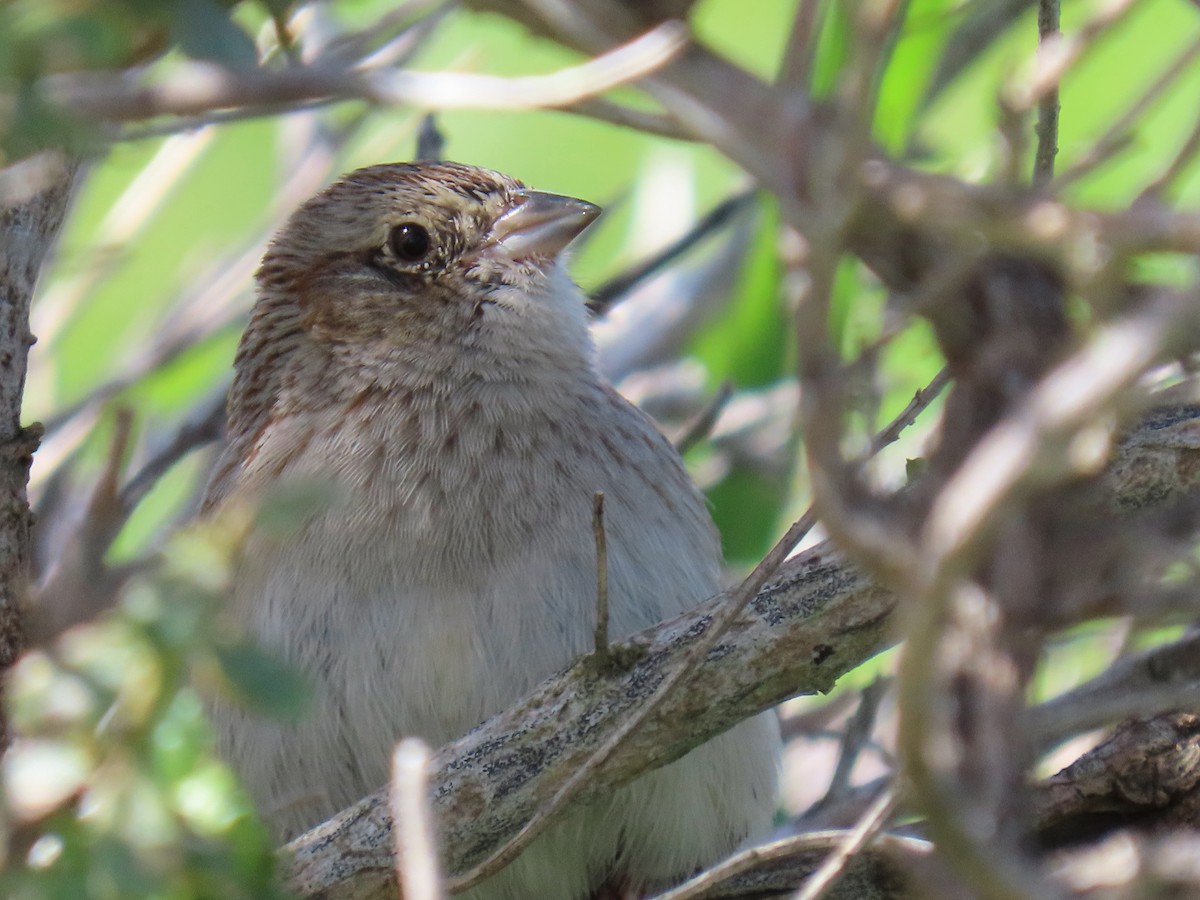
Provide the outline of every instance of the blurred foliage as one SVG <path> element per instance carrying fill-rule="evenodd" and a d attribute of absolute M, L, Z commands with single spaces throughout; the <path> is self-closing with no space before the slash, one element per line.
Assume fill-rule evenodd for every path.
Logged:
<path fill-rule="evenodd" d="M 47 146 L 82 145 L 89 133 L 56 111 L 36 90 L 36 80 L 51 73 L 82 71 L 116 71 L 148 62 L 173 47 L 190 58 L 207 60 L 231 67 L 252 67 L 258 62 L 254 39 L 232 15 L 239 0 L 9 0 L 0 6 L 0 166 Z M 284 16 L 290 4 L 284 0 L 253 0 L 271 17 Z"/>
<path fill-rule="evenodd" d="M 3 769 L 3 825 L 9 857 L 0 871 L 0 895 L 23 900 L 58 898 L 267 898 L 284 896 L 273 883 L 273 844 L 228 770 L 214 758 L 211 736 L 192 683 L 206 683 L 210 690 L 232 691 L 268 714 L 295 715 L 304 698 L 295 676 L 220 626 L 219 609 L 230 579 L 232 551 L 242 530 L 232 519 L 183 531 L 172 540 L 155 575 L 132 583 L 118 609 L 98 622 L 71 629 L 52 646 L 26 653 L 11 673 L 9 706 L 12 724 L 20 736 L 5 757 Z"/>
<path fill-rule="evenodd" d="M 51 424 L 32 476 L 34 501 L 49 506 L 56 480 L 85 486 L 104 460 L 111 403 L 133 407 L 142 430 L 133 465 L 167 441 L 187 415 L 224 384 L 252 296 L 249 267 L 278 218 L 340 171 L 412 156 L 419 112 L 351 103 L 118 142 L 96 154 L 33 315 L 40 342 L 31 359 L 25 414 Z M 4 823 L 22 856 L 8 860 L 0 891 L 18 897 L 269 896 L 269 847 L 223 768 L 212 761 L 197 699 L 185 686 L 191 671 L 217 671 L 277 711 L 295 711 L 293 690 L 259 696 L 253 686 L 288 684 L 269 660 L 220 633 L 213 606 L 224 568 L 215 537 L 189 534 L 170 545 L 162 577 L 137 582 L 115 615 L 25 659 L 14 676 L 13 713 L 30 752 L 11 756 L 5 772 L 8 806 L 25 811 Z M 745 186 L 742 174 L 709 146 L 668 140 L 561 112 L 453 112 L 439 116 L 449 158 L 510 172 L 533 186 L 594 200 L 610 208 L 574 258 L 575 277 L 592 288 L 681 235 L 699 215 Z M 37 78 L 67 70 L 112 70 L 182 54 L 242 67 L 258 57 L 278 63 L 271 36 L 280 3 L 206 0 L 12 0 L 0 14 L 0 163 L 57 141 L 100 146 L 107 133 L 83 131 L 48 108 L 35 91 Z M 990 0 L 908 0 L 902 27 L 884 49 L 873 128 L 879 144 L 917 165 L 981 181 L 997 176 L 1013 151 L 1028 173 L 1033 147 L 1009 148 L 999 127 L 998 97 L 1027 74 L 1037 38 L 1032 3 L 1009 3 L 1010 17 L 984 33 L 948 83 L 936 84 L 943 53 L 986 20 Z M 711 394 L 726 380 L 751 400 L 788 381 L 795 364 L 788 275 L 779 261 L 778 215 L 765 199 L 725 301 L 703 318 L 678 353 Z M 1200 11 L 1177 0 L 1144 0 L 1068 74 L 1062 92 L 1059 171 L 1079 159 L 1184 47 L 1200 38 Z M 942 365 L 927 327 L 898 323 L 895 304 L 865 267 L 848 261 L 838 273 L 833 329 L 848 361 L 888 337 L 855 378 L 862 399 L 858 443 L 905 405 Z M 732 565 L 754 561 L 808 502 L 797 434 L 788 434 L 782 465 L 770 467 L 703 445 L 687 458 L 704 483 Z M 1121 154 L 1068 187 L 1069 199 L 1111 206 L 1129 204 L 1186 140 L 1200 105 L 1200 70 L 1194 67 L 1137 119 Z M 549 72 L 579 58 L 502 18 L 453 10 L 418 49 L 414 68 L 516 74 Z M 773 77 L 797 0 L 701 0 L 691 22 L 700 39 L 764 77 Z M 115 559 L 140 559 L 160 548 L 172 524 L 189 514 L 207 466 L 200 453 L 175 466 L 141 504 L 113 549 Z M 815 94 L 842 90 L 851 38 L 848 4 L 827 1 L 810 77 Z M 1036 689 L 1053 694 L 1097 668 L 1109 645 L 1093 632 L 1065 641 Z M 304 11 L 323 18 L 319 33 L 369 27 L 397 5 L 391 0 L 333 0 Z M 898 486 L 928 433 L 928 415 L 872 465 L 879 482 Z M 1102 7 L 1100 0 L 1070 0 L 1062 11 L 1068 33 Z M 1192 169 L 1175 199 L 1195 204 L 1200 184 Z M 846 681 L 860 686 L 892 660 L 884 656 Z M 683 273 L 703 262 L 707 246 L 679 263 Z"/>

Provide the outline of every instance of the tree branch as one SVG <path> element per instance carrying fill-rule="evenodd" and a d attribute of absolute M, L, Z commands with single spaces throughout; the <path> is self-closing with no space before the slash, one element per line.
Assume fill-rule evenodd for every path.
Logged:
<path fill-rule="evenodd" d="M 477 74 L 318 65 L 275 71 L 262 69 L 242 72 L 203 62 L 180 63 L 171 73 L 145 85 L 126 73 L 111 75 L 93 72 L 80 75 L 55 75 L 43 77 L 38 89 L 53 104 L 82 119 L 93 121 L 134 121 L 163 116 L 189 116 L 229 109 L 281 109 L 296 104 L 332 99 L 362 99 L 381 104 L 413 106 L 420 109 L 565 107 L 578 104 L 610 89 L 641 78 L 678 55 L 687 34 L 678 23 L 668 22 L 584 63 L 546 75 L 509 78 Z"/>
<path fill-rule="evenodd" d="M 894 596 L 868 579 L 826 543 L 785 562 L 776 577 L 763 588 L 688 683 L 688 690 L 677 692 L 584 787 L 575 802 L 597 797 L 651 769 L 668 763 L 741 720 L 796 694 L 828 691 L 840 676 L 891 644 Z M 688 655 L 727 599 L 721 594 L 694 610 L 628 641 L 641 654 L 629 671 L 604 679 L 586 660 L 543 684 L 529 697 L 435 754 L 430 770 L 447 871 L 464 871 L 517 831 L 570 776 Z M 389 896 L 394 887 L 387 794 L 381 790 L 289 844 L 284 872 L 292 888 L 305 897 L 371 898 Z M 1106 482 L 1117 508 L 1138 509 L 1173 502 L 1200 488 L 1200 440 L 1200 406 L 1158 411 L 1126 437 L 1117 449 Z"/>
<path fill-rule="evenodd" d="M 889 645 L 893 596 L 872 584 L 831 548 L 821 546 L 784 563 L 777 577 L 765 585 L 688 682 L 688 689 L 676 692 L 581 789 L 575 800 L 582 803 L 625 783 L 646 770 L 666 764 L 743 719 L 797 693 L 827 692 L 841 675 Z M 728 600 L 721 594 L 692 611 L 628 641 L 640 654 L 629 671 L 604 679 L 587 658 L 546 683 L 526 699 L 437 753 L 431 766 L 435 813 L 439 821 L 447 871 L 462 871 L 477 862 L 546 803 L 619 724 L 631 715 L 686 658 Z M 387 795 L 380 791 L 290 844 L 289 882 L 301 895 L 313 897 L 374 897 L 389 890 L 393 870 Z"/>
<path fill-rule="evenodd" d="M 29 328 L 30 304 L 40 269 L 62 225 L 77 168 L 63 159 L 54 159 L 47 170 L 49 180 L 31 195 L 0 208 L 0 499 L 0 626 L 0 671 L 12 664 L 23 645 L 23 606 L 28 586 L 31 556 L 30 529 L 32 522 L 26 491 L 30 464 L 41 435 L 41 426 L 22 427 L 21 412 L 29 348 L 34 340 Z M 0 747 L 7 744 L 7 721 L 0 721 Z M 26 162 L 45 165 L 45 157 Z M 18 163 L 10 172 L 26 163 Z"/>

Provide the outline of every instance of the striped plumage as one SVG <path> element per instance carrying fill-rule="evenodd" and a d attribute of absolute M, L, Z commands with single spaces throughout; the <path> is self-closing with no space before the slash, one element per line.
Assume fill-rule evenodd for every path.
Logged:
<path fill-rule="evenodd" d="M 212 706 L 221 748 L 280 837 L 296 834 L 386 783 L 390 747 L 401 735 L 416 734 L 436 745 L 460 735 L 590 649 L 596 588 L 591 504 L 594 491 L 605 491 L 612 634 L 626 636 L 694 605 L 718 590 L 719 545 L 708 512 L 673 449 L 643 414 L 618 395 L 596 372 L 582 295 L 557 262 L 558 250 L 595 215 L 585 204 L 537 195 L 503 175 L 451 164 L 381 165 L 353 173 L 300 208 L 271 244 L 258 276 L 260 297 L 239 350 L 229 408 L 228 442 L 204 501 L 212 511 L 229 498 L 255 498 L 280 485 L 318 479 L 333 488 L 333 498 L 285 535 L 251 534 L 231 602 L 232 614 L 256 637 L 308 675 L 316 685 L 313 708 L 298 724 L 257 719 L 218 699 Z M 634 892 L 664 885 L 725 854 L 772 819 L 778 733 L 773 717 L 759 716 L 554 826 L 507 869 L 467 895 L 472 898 L 585 898 L 614 883 Z M 399 228 L 428 232 L 430 247 L 422 259 L 396 258 Z M 546 224 L 528 211 L 544 204 Z"/>

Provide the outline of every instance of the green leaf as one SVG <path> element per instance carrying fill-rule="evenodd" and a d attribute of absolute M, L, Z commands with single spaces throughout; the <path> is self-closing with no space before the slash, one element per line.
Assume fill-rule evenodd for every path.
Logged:
<path fill-rule="evenodd" d="M 252 40 L 230 17 L 228 12 L 215 0 L 175 0 L 175 11 L 170 20 L 171 35 L 185 54 L 193 58 L 213 61 L 234 68 L 253 68 L 257 62 L 257 51 Z"/>
<path fill-rule="evenodd" d="M 726 310 L 699 334 L 691 348 L 708 366 L 710 381 L 715 384 L 730 379 L 738 389 L 770 384 L 784 374 L 789 364 L 788 349 L 791 343 L 790 324 L 781 303 L 781 267 L 778 260 L 777 243 L 779 224 L 777 212 L 773 205 L 766 205 L 739 274 L 737 283 Z"/>
<path fill-rule="evenodd" d="M 927 100 L 927 90 L 957 19 L 954 0 L 913 0 L 908 5 L 904 24 L 896 40 L 886 67 L 881 73 L 878 102 L 876 108 L 874 130 L 877 139 L 892 152 L 901 153 L 909 146 Z"/>
<path fill-rule="evenodd" d="M 835 89 L 851 55 L 855 38 L 850 4 L 842 2 L 825 3 L 817 44 L 813 74 L 812 93 L 818 97 L 826 97 Z"/>
<path fill-rule="evenodd" d="M 300 716 L 307 707 L 310 695 L 309 683 L 291 667 L 262 650 L 249 641 L 217 647 L 216 656 L 224 673 L 243 701 L 253 709 L 282 719 L 294 719 Z"/>

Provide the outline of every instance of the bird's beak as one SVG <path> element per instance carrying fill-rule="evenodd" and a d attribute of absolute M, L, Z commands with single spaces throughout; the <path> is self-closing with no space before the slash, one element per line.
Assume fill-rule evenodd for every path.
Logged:
<path fill-rule="evenodd" d="M 495 221 L 483 248 L 484 252 L 517 260 L 540 256 L 552 258 L 558 254 L 592 222 L 601 214 L 601 207 L 575 198 L 542 192 L 523 190 L 516 194 L 511 206 Z"/>

